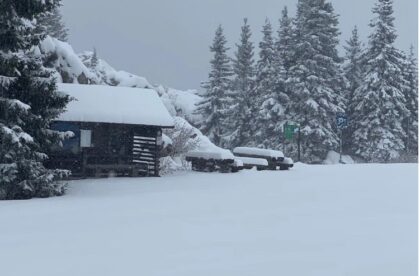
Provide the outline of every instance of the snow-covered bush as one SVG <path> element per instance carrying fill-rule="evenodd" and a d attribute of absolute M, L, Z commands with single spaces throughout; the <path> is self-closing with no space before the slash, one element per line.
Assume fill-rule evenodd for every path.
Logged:
<path fill-rule="evenodd" d="M 175 126 L 173 129 L 165 130 L 165 134 L 169 137 L 172 143 L 168 146 L 169 148 L 168 152 L 169 156 L 161 159 L 161 173 L 163 174 L 177 170 L 185 170 L 190 169 L 189 163 L 185 161 L 185 154 L 198 148 L 200 142 L 199 137 L 197 133 L 195 128 L 190 125 L 187 121 L 179 117 L 175 117 Z"/>

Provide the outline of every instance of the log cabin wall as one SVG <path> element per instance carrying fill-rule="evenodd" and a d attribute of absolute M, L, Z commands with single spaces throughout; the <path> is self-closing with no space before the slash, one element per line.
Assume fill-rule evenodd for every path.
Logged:
<path fill-rule="evenodd" d="M 63 131 L 73 131 L 76 136 L 65 142 L 62 148 L 54 149 L 50 159 L 47 163 L 48 167 L 55 168 L 70 169 L 75 177 L 83 177 L 98 176 L 112 172 L 118 175 L 130 175 L 159 176 L 159 154 L 161 143 L 161 138 L 162 132 L 160 127 L 154 126 L 125 125 L 121 124 L 93 123 L 62 122 L 57 122 L 53 127 L 58 130 Z M 87 133 L 91 133 L 90 140 L 82 136 Z"/>

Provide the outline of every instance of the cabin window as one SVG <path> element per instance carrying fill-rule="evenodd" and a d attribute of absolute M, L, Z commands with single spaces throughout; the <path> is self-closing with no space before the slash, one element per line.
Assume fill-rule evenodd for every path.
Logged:
<path fill-rule="evenodd" d="M 81 129 L 80 132 L 80 147 L 85 148 L 93 147 L 92 146 L 92 131 L 90 130 L 85 130 Z"/>
<path fill-rule="evenodd" d="M 55 122 L 51 124 L 51 129 L 56 131 L 65 132 L 69 131 L 73 132 L 74 135 L 72 137 L 68 138 L 63 141 L 61 146 L 57 145 L 52 146 L 52 151 L 57 152 L 69 153 L 76 154 L 80 151 L 80 131 L 79 127 L 76 123 L 68 122 Z"/>

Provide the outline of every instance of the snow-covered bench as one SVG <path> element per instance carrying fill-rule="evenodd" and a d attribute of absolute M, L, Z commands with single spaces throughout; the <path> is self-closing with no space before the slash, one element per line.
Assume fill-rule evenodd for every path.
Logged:
<path fill-rule="evenodd" d="M 277 151 L 268 149 L 264 149 L 247 147 L 238 147 L 233 150 L 234 155 L 240 157 L 245 157 L 254 158 L 265 159 L 268 163 L 268 169 L 272 170 L 276 170 L 277 168 L 284 159 L 284 155 L 281 151 Z"/>
<path fill-rule="evenodd" d="M 257 170 L 264 170 L 268 168 L 268 161 L 265 159 L 258 158 L 244 157 L 235 157 L 235 159 L 239 160 L 243 163 L 243 167 L 246 169 L 251 169 L 256 166 Z"/>
<path fill-rule="evenodd" d="M 233 150 L 234 155 L 238 157 L 243 157 L 261 159 L 265 159 L 268 163 L 267 168 L 270 170 L 277 170 L 278 167 L 281 170 L 287 170 L 293 166 L 293 160 L 289 158 L 285 158 L 283 152 L 269 149 L 265 149 L 246 147 L 238 147 Z"/>
<path fill-rule="evenodd" d="M 240 170 L 243 165 L 239 162 L 235 162 L 235 158 L 229 151 L 211 152 L 198 151 L 194 151 L 186 154 L 186 160 L 192 163 L 192 170 L 197 171 L 206 172 L 210 172 L 219 171 L 224 173 L 231 172 L 236 172 Z"/>

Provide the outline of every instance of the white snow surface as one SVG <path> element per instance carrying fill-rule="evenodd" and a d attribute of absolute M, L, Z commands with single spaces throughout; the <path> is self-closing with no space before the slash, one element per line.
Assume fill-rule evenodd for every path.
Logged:
<path fill-rule="evenodd" d="M 275 158 L 283 158 L 284 156 L 283 152 L 274 150 L 266 149 L 255 148 L 247 147 L 238 147 L 233 150 L 234 153 L 239 154 L 254 155 L 258 155 L 266 157 Z"/>
<path fill-rule="evenodd" d="M 72 101 L 67 105 L 66 111 L 57 119 L 61 121 L 90 122 L 116 123 L 127 124 L 149 125 L 167 127 L 171 127 L 175 125 L 173 119 L 154 90 L 123 87 L 118 87 L 99 85 L 60 84 L 58 84 L 58 90 L 77 99 Z"/>
<path fill-rule="evenodd" d="M 311 166 L 298 163 L 295 170 L 287 171 L 243 171 L 234 174 L 184 173 L 158 178 L 121 178 L 75 181 L 70 183 L 68 194 L 62 197 L 24 201 L 0 201 L 0 250 L 1 274 L 9 276 L 104 276 L 115 275 L 134 276 L 138 275 L 157 276 L 203 276 L 226 275 L 232 276 L 257 275 L 272 276 L 285 275 L 344 276 L 348 275 L 367 276 L 417 275 L 417 164 L 387 164 Z"/>
<path fill-rule="evenodd" d="M 264 166 L 268 166 L 268 161 L 265 159 L 258 158 L 242 157 L 234 157 L 242 161 L 244 165 L 251 165 Z"/>

